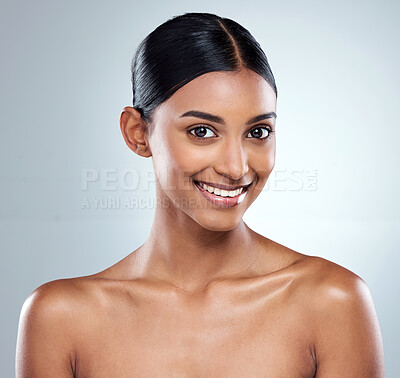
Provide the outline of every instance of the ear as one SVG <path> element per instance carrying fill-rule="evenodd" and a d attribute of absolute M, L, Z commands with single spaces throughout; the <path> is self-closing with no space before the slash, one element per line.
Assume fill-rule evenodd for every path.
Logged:
<path fill-rule="evenodd" d="M 126 106 L 122 112 L 120 118 L 120 125 L 121 131 L 125 141 L 129 148 L 137 154 L 144 157 L 152 157 L 147 138 L 147 125 L 141 116 L 140 112 L 132 107 Z"/>

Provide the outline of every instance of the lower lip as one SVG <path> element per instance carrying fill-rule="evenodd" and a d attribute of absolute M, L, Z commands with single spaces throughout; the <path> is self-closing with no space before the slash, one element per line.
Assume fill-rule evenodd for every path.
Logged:
<path fill-rule="evenodd" d="M 247 193 L 247 189 L 240 194 L 234 197 L 224 197 L 215 195 L 212 193 L 210 193 L 206 190 L 195 183 L 194 184 L 196 187 L 207 200 L 220 207 L 233 207 L 238 205 L 242 202 L 245 197 Z"/>

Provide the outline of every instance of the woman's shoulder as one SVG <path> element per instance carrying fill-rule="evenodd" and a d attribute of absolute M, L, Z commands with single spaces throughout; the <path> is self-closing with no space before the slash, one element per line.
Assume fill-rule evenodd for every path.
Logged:
<path fill-rule="evenodd" d="M 71 369 L 75 360 L 75 351 L 77 340 L 82 339 L 81 334 L 90 324 L 93 319 L 92 315 L 93 291 L 90 278 L 81 277 L 77 278 L 59 279 L 45 283 L 36 288 L 26 299 L 21 310 L 18 330 L 17 345 L 17 376 L 71 376 Z M 42 359 L 44 354 L 47 359 Z"/>
<path fill-rule="evenodd" d="M 285 246 L 269 239 L 264 238 L 264 250 L 270 252 L 264 254 L 266 261 L 276 261 L 273 269 L 287 273 L 289 272 L 295 282 L 302 286 L 305 291 L 312 291 L 314 295 L 320 292 L 323 294 L 333 294 L 334 297 L 338 296 L 340 292 L 350 294 L 355 291 L 359 290 L 366 286 L 365 281 L 355 273 L 341 265 L 322 257 L 299 252 Z"/>
<path fill-rule="evenodd" d="M 290 282 L 290 290 L 294 294 L 294 298 L 307 305 L 312 312 L 316 313 L 337 311 L 345 306 L 353 307 L 353 313 L 360 309 L 360 306 L 366 308 L 371 308 L 372 300 L 369 289 L 365 281 L 358 275 L 345 267 L 325 258 L 296 251 L 269 239 L 263 238 L 262 242 L 264 246 L 265 266 L 272 262 L 272 271 L 267 270 L 267 273 L 272 273 L 272 277 L 284 277 L 285 281 Z"/>
<path fill-rule="evenodd" d="M 354 332 L 357 330 L 354 323 L 359 322 L 359 327 L 367 327 L 367 323 L 372 324 L 377 324 L 376 314 L 371 293 L 366 282 L 358 275 L 352 271 L 336 263 L 324 258 L 317 256 L 302 255 L 299 261 L 299 265 L 303 265 L 299 279 L 299 285 L 301 289 L 299 296 L 308 307 L 310 313 L 315 325 L 320 329 L 333 330 L 339 334 L 339 326 L 342 330 L 348 327 Z"/>
<path fill-rule="evenodd" d="M 40 285 L 31 292 L 25 301 L 22 308 L 22 313 L 26 312 L 55 317 L 60 316 L 70 317 L 79 316 L 79 314 L 97 306 L 101 303 L 108 288 L 113 286 L 113 281 L 103 277 L 101 273 L 79 277 L 56 279 Z"/>
<path fill-rule="evenodd" d="M 300 275 L 300 280 L 303 286 L 304 294 L 310 298 L 313 303 L 318 304 L 319 308 L 324 303 L 328 304 L 331 303 L 350 301 L 357 299 L 361 296 L 365 296 L 368 291 L 367 283 L 357 274 L 341 265 L 322 257 L 303 254 L 299 254 L 298 262 Z"/>
<path fill-rule="evenodd" d="M 348 269 L 334 262 L 322 257 L 309 255 L 292 250 L 272 241 L 273 246 L 285 262 L 281 272 L 290 283 L 289 288 L 291 295 L 291 304 L 300 317 L 302 322 L 313 336 L 313 343 L 312 347 L 318 361 L 318 371 L 334 376 L 340 376 L 340 372 L 347 371 L 353 376 L 383 376 L 383 344 L 376 312 L 371 293 L 366 283 L 360 276 Z"/>
<path fill-rule="evenodd" d="M 58 279 L 41 284 L 30 293 L 24 302 L 21 311 L 21 321 L 28 322 L 39 327 L 43 326 L 49 328 L 53 324 L 60 328 L 62 325 L 79 318 L 79 314 L 83 312 L 89 308 L 93 299 L 94 287 L 92 278 L 88 276 L 82 277 Z"/>
<path fill-rule="evenodd" d="M 351 376 L 383 376 L 383 344 L 377 315 L 371 293 L 366 283 L 360 276 L 348 269 L 327 259 L 321 257 L 308 255 L 296 252 L 293 256 L 297 256 L 293 265 L 295 294 L 292 299 L 295 307 L 300 313 L 306 314 L 305 323 L 313 336 L 313 343 L 312 348 L 318 362 L 318 371 L 333 376 L 338 376 L 344 371 L 351 372 Z"/>
<path fill-rule="evenodd" d="M 353 341 L 355 346 L 357 339 L 373 343 L 378 350 L 381 342 L 377 317 L 371 293 L 365 281 L 358 275 L 347 268 L 325 258 L 298 252 L 272 241 L 275 249 L 279 251 L 286 265 L 282 270 L 286 276 L 290 277 L 293 295 L 292 299 L 295 304 L 306 310 L 309 317 L 309 326 L 313 325 L 319 340 L 336 340 L 341 336 L 350 342 Z"/>

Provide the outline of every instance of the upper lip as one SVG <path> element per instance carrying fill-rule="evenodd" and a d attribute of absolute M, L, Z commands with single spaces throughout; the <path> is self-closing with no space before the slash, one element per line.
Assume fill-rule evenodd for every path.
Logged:
<path fill-rule="evenodd" d="M 235 190 L 239 189 L 241 188 L 245 188 L 252 184 L 251 183 L 242 185 L 234 186 L 230 186 L 221 184 L 211 183 L 205 181 L 199 180 L 193 180 L 198 183 L 202 183 L 213 187 L 225 190 L 230 190 L 228 191 Z"/>

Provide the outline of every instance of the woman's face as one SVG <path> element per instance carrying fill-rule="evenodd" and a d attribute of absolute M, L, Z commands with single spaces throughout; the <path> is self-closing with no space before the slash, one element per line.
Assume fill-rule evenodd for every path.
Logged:
<path fill-rule="evenodd" d="M 234 229 L 239 223 L 246 210 L 259 194 L 266 182 L 274 166 L 275 156 L 275 144 L 276 96 L 272 88 L 263 77 L 248 69 L 243 69 L 239 72 L 213 72 L 201 75 L 182 87 L 156 109 L 153 114 L 153 122 L 149 130 L 148 141 L 152 155 L 157 183 L 157 192 L 161 206 L 167 206 L 171 210 L 179 213 L 183 212 L 204 228 L 211 230 L 225 231 Z"/>

